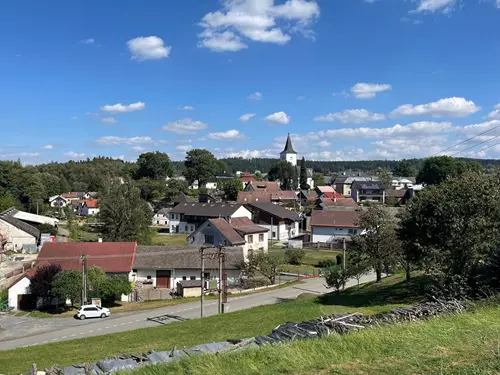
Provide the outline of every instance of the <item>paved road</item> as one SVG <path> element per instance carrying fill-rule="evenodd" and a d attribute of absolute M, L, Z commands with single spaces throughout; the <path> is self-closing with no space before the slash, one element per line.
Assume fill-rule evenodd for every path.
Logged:
<path fill-rule="evenodd" d="M 89 319 L 82 321 L 69 318 L 59 318 L 49 319 L 52 321 L 57 320 L 57 324 L 53 325 L 45 320 L 48 331 L 38 334 L 14 338 L 0 342 L 0 350 L 5 350 L 80 338 L 127 331 L 142 328 L 159 326 L 157 324 L 146 319 L 165 314 L 177 315 L 190 319 L 200 318 L 200 307 L 199 302 L 193 302 L 151 310 L 122 314 L 117 314 L 107 319 Z M 263 305 L 271 304 L 294 298 L 303 293 L 323 294 L 330 291 L 324 287 L 324 278 L 308 279 L 304 283 L 285 288 L 239 297 L 229 298 L 230 311 L 237 311 Z M 209 300 L 204 304 L 205 317 L 217 314 L 217 301 Z M 360 282 L 366 282 L 374 280 L 374 275 L 366 275 Z M 0 318 L 0 323 L 5 327 L 11 323 Z M 356 285 L 356 280 L 350 280 L 346 286 Z M 22 331 L 16 329 L 17 333 Z"/>
<path fill-rule="evenodd" d="M 56 237 L 56 242 L 68 242 L 68 239 L 70 234 L 66 223 L 60 223 L 58 227 L 58 233 Z"/>

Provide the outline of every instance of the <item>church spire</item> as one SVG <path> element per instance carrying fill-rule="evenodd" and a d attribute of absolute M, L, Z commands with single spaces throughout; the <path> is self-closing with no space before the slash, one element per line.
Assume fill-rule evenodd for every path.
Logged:
<path fill-rule="evenodd" d="M 282 155 L 283 153 L 290 154 L 297 154 L 297 153 L 293 148 L 291 139 L 290 134 L 289 132 L 288 135 L 285 147 L 283 151 L 282 150 Z"/>

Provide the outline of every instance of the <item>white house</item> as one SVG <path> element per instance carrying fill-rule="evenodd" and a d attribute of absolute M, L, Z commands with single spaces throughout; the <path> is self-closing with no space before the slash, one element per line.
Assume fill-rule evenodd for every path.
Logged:
<path fill-rule="evenodd" d="M 312 210 L 310 225 L 311 229 L 311 242 L 319 242 L 326 243 L 360 234 L 359 219 L 360 211 L 336 211 Z"/>
<path fill-rule="evenodd" d="M 200 265 L 201 261 L 199 248 L 195 247 L 181 246 L 176 247 L 168 246 L 138 246 L 135 255 L 133 269 L 129 276 L 130 280 L 134 283 L 138 292 L 142 289 L 154 288 L 159 289 L 176 289 L 179 282 L 190 280 L 201 280 L 201 269 Z M 242 248 L 236 247 L 225 248 L 225 260 L 224 271 L 227 275 L 228 283 L 230 285 L 238 283 L 241 274 L 240 265 L 244 259 Z M 218 272 L 219 263 L 218 259 L 215 255 L 217 249 L 207 249 L 206 251 L 204 279 L 207 283 L 205 288 L 209 290 L 209 281 L 218 281 L 219 270 Z"/>
<path fill-rule="evenodd" d="M 220 245 L 225 246 L 241 247 L 243 250 L 244 258 L 247 259 L 249 252 L 258 251 L 268 252 L 268 228 L 254 224 L 248 217 L 243 217 L 239 218 L 230 218 L 226 221 L 224 218 L 209 219 L 194 232 L 188 236 L 188 242 L 190 246 L 216 246 Z"/>
<path fill-rule="evenodd" d="M 169 227 L 169 217 L 170 209 L 166 208 L 163 208 L 154 214 L 152 221 L 152 225 L 157 226 L 165 226 Z"/>
<path fill-rule="evenodd" d="M 300 226 L 302 219 L 299 214 L 283 207 L 270 202 L 255 202 L 244 205 L 252 214 L 252 221 L 258 225 L 267 228 L 269 232 L 269 239 L 280 241 L 285 241 L 299 234 Z"/>
<path fill-rule="evenodd" d="M 95 215 L 99 213 L 98 200 L 84 200 L 78 205 L 77 214 L 80 216 L 88 216 Z"/>
<path fill-rule="evenodd" d="M 49 198 L 49 203 L 51 207 L 59 207 L 63 208 L 67 206 L 69 201 L 59 195 L 57 195 Z"/>
<path fill-rule="evenodd" d="M 227 220 L 230 218 L 245 217 L 251 219 L 251 213 L 244 206 L 236 204 L 214 203 L 191 203 L 187 202 L 177 204 L 170 212 L 170 233 L 179 233 L 190 234 L 200 227 L 207 219 L 214 218 L 223 218 Z"/>
<path fill-rule="evenodd" d="M 23 300 L 20 300 L 19 296 L 28 295 L 30 294 L 29 288 L 30 284 L 30 280 L 27 276 L 23 276 L 8 288 L 8 306 L 15 310 L 19 310 L 19 303 Z"/>
<path fill-rule="evenodd" d="M 36 246 L 38 244 L 40 236 L 40 231 L 36 228 L 16 218 L 10 214 L 3 211 L 0 215 L 0 246 L 3 246 L 3 250 L 7 251 L 10 250 L 18 252 L 22 252 L 23 248 Z"/>

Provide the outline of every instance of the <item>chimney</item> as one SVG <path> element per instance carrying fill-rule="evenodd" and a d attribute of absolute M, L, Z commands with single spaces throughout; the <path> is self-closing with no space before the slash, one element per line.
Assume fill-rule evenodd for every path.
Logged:
<path fill-rule="evenodd" d="M 103 242 L 103 239 L 102 238 L 98 238 L 98 242 L 101 243 Z"/>

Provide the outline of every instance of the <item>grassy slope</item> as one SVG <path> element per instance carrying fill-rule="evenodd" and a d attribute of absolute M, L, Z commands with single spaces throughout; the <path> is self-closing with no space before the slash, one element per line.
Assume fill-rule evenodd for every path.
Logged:
<path fill-rule="evenodd" d="M 300 341 L 276 347 L 266 347 L 262 349 L 217 356 L 192 357 L 188 360 L 177 364 L 149 367 L 135 371 L 133 375 L 187 374 L 194 375 L 211 374 L 226 375 L 253 374 L 326 374 L 347 375 L 358 374 L 362 375 L 417 374 L 498 374 L 500 370 L 500 308 L 483 308 L 474 313 L 442 317 L 428 321 L 373 329 L 344 336 L 333 336 L 323 339 L 307 341 Z"/>
<path fill-rule="evenodd" d="M 226 340 L 230 338 L 240 338 L 251 337 L 269 333 L 276 326 L 287 321 L 300 321 L 315 318 L 329 313 L 350 311 L 370 314 L 386 311 L 397 305 L 408 304 L 421 299 L 423 283 L 427 280 L 421 276 L 413 280 L 409 284 L 404 282 L 402 276 L 397 275 L 382 281 L 380 284 L 364 284 L 360 289 L 352 288 L 339 295 L 329 295 L 319 298 L 306 298 L 284 302 L 278 305 L 268 305 L 222 315 L 161 326 L 114 334 L 0 352 L 0 373 L 13 374 L 27 370 L 31 363 L 36 363 L 40 369 L 54 364 L 65 365 L 99 360 L 115 354 L 144 352 L 150 350 L 170 350 L 174 345 L 187 347 L 203 343 Z"/>

